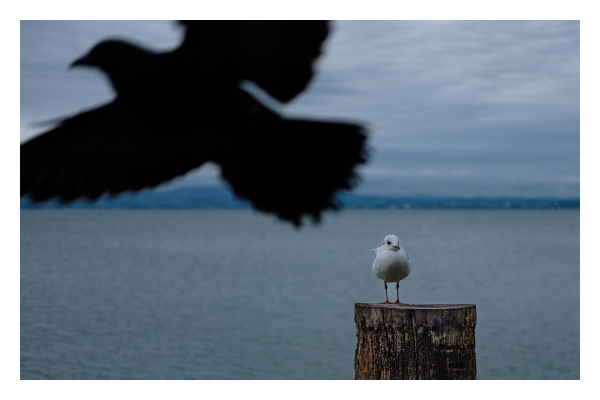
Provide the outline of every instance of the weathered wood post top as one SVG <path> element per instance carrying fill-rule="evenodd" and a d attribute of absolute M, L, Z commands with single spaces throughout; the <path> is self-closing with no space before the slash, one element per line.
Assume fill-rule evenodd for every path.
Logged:
<path fill-rule="evenodd" d="M 476 305 L 408 305 L 357 303 L 355 307 L 355 319 L 357 330 L 357 346 L 355 354 L 355 379 L 476 379 L 475 331 L 476 321 Z"/>

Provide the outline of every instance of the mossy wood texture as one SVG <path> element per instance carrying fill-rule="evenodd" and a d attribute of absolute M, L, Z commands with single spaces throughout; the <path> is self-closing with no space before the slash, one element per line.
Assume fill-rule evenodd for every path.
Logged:
<path fill-rule="evenodd" d="M 476 321 L 476 305 L 397 305 L 356 303 L 355 308 L 355 320 L 357 328 L 357 348 L 355 354 L 355 379 L 387 380 L 392 379 L 476 379 L 475 331 Z"/>

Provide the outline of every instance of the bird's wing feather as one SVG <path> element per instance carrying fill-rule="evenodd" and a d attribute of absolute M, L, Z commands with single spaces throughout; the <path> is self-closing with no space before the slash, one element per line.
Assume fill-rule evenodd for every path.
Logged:
<path fill-rule="evenodd" d="M 354 169 L 358 165 L 365 162 L 366 152 L 364 145 L 366 137 L 361 127 L 353 124 L 284 119 L 278 122 L 256 125 L 256 131 L 240 136 L 238 145 L 221 162 L 223 179 L 230 183 L 236 195 L 250 201 L 259 210 L 275 213 L 278 217 L 299 225 L 303 215 L 309 215 L 317 223 L 320 219 L 321 211 L 338 208 L 334 198 L 336 193 L 343 190 L 348 190 L 356 183 L 357 177 Z"/>
<path fill-rule="evenodd" d="M 55 128 L 21 145 L 20 153 L 21 163 L 21 195 L 29 195 L 31 200 L 35 202 L 43 201 L 56 197 L 63 202 L 68 202 L 81 197 L 94 200 L 106 192 L 115 195 L 127 190 L 135 191 L 154 186 L 199 166 L 204 162 L 204 158 L 185 143 L 166 140 L 163 136 L 149 134 L 147 127 L 142 127 L 130 117 L 124 108 L 117 100 L 107 105 L 75 116 L 63 121 Z"/>
<path fill-rule="evenodd" d="M 234 75 L 253 81 L 280 101 L 287 102 L 305 89 L 313 76 L 313 63 L 321 53 L 321 47 L 329 32 L 328 21 L 303 20 L 285 21 L 270 20 L 260 21 L 181 21 L 187 28 L 185 39 L 180 51 L 195 53 L 211 62 L 221 63 L 220 68 L 227 68 Z"/>

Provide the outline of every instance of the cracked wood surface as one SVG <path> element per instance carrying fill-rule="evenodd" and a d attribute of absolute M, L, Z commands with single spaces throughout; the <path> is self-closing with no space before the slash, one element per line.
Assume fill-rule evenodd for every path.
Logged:
<path fill-rule="evenodd" d="M 394 379 L 476 379 L 475 331 L 476 319 L 476 305 L 397 305 L 356 303 L 355 308 L 355 320 L 357 328 L 357 348 L 355 354 L 355 379 L 373 379 L 377 380 Z"/>

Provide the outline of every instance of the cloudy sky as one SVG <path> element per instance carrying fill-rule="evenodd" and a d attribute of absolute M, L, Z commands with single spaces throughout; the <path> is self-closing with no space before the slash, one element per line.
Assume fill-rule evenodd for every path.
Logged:
<path fill-rule="evenodd" d="M 318 74 L 307 90 L 282 110 L 286 115 L 332 117 L 364 123 L 370 132 L 371 160 L 361 171 L 363 179 L 357 193 L 413 195 L 560 197 L 580 197 L 580 23 L 573 21 L 336 21 L 317 66 Z M 109 101 L 113 95 L 102 76 L 91 70 L 67 69 L 67 65 L 105 37 L 121 37 L 158 51 L 173 49 L 180 42 L 183 31 L 171 21 L 22 21 L 20 42 L 21 58 L 21 142 L 42 131 L 34 123 L 76 112 Z M 165 186 L 218 184 L 217 169 L 209 165 Z"/>

